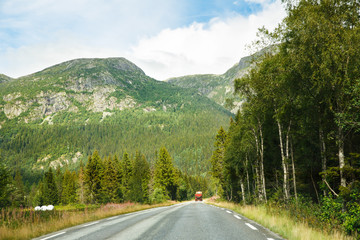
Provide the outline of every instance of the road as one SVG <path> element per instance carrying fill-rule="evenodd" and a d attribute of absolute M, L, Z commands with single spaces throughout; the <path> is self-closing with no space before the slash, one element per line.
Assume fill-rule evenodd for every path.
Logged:
<path fill-rule="evenodd" d="M 242 216 L 227 209 L 217 207 L 200 202 L 188 202 L 166 207 L 155 208 L 147 210 L 117 216 L 83 224 L 56 232 L 37 238 L 39 240 L 62 240 L 81 239 L 88 240 L 111 239 L 122 239 L 126 240 L 137 239 L 195 239 L 199 240 L 204 239 L 208 240 L 213 239 L 219 240 L 223 239 L 256 240 L 270 240 L 281 239 L 280 237 L 261 226 Z"/>

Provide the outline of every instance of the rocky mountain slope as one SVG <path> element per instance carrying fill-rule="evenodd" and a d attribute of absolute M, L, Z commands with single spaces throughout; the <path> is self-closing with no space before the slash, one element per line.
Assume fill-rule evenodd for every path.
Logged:
<path fill-rule="evenodd" d="M 164 145 L 173 153 L 176 163 L 187 171 L 194 172 L 204 172 L 208 166 L 205 160 L 211 155 L 213 137 L 219 127 L 228 125 L 230 113 L 219 105 L 198 93 L 196 90 L 186 89 L 150 78 L 138 67 L 124 58 L 110 58 L 106 59 L 78 59 L 62 63 L 33 74 L 15 79 L 1 78 L 0 89 L 0 157 L 12 164 L 34 170 L 45 169 L 49 166 L 55 167 L 67 165 L 78 165 L 80 159 L 86 161 L 87 156 L 96 148 L 103 154 L 121 154 L 126 150 L 130 152 L 141 151 L 151 158 L 156 150 Z"/>
<path fill-rule="evenodd" d="M 241 98 L 234 94 L 234 80 L 242 77 L 254 66 L 255 62 L 259 60 L 265 53 L 270 52 L 276 51 L 276 46 L 272 46 L 263 49 L 250 56 L 242 57 L 239 62 L 223 74 L 219 75 L 211 74 L 205 74 L 191 75 L 169 79 L 166 81 L 180 87 L 192 89 L 197 89 L 199 93 L 213 100 L 229 110 L 235 114 L 241 106 Z"/>
<path fill-rule="evenodd" d="M 246 57 L 241 59 L 239 63 L 236 64 L 225 73 L 220 75 L 208 74 L 191 75 L 187 76 L 180 77 L 168 79 L 167 82 L 171 83 L 177 86 L 185 88 L 197 89 L 201 94 L 213 100 L 222 106 L 226 107 L 234 113 L 238 110 L 241 104 L 241 100 L 238 96 L 234 96 L 234 80 L 246 74 L 251 64 L 251 57 Z M 230 107 L 226 105 L 228 99 L 233 102 L 234 106 Z"/>

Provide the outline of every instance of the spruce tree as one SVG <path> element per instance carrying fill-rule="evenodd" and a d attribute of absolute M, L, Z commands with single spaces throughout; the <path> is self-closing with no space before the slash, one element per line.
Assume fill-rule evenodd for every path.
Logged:
<path fill-rule="evenodd" d="M 62 192 L 61 201 L 63 204 L 75 203 L 76 201 L 76 192 L 77 188 L 76 183 L 76 175 L 74 172 L 70 172 L 67 168 L 64 174 L 62 184 L 63 182 L 63 188 Z"/>
<path fill-rule="evenodd" d="M 172 199 L 176 199 L 176 195 L 178 183 L 178 178 L 176 173 L 175 168 L 173 165 L 173 161 L 170 155 L 166 149 L 165 147 L 160 148 L 160 149 L 158 158 L 155 164 L 154 176 L 155 188 L 159 188 L 162 189 L 163 193 L 167 196 Z"/>
<path fill-rule="evenodd" d="M 117 168 L 111 157 L 109 155 L 109 157 L 105 159 L 103 177 L 101 183 L 101 199 L 103 203 L 113 202 L 117 202 L 118 200 L 118 191 L 119 185 Z"/>
<path fill-rule="evenodd" d="M 56 187 L 55 177 L 51 167 L 50 167 L 48 171 L 45 173 L 42 186 L 41 193 L 42 197 L 41 198 L 41 204 L 44 205 L 53 205 L 58 204 L 59 200 L 58 191 L 57 185 Z"/>
<path fill-rule="evenodd" d="M 0 208 L 2 208 L 10 205 L 10 201 L 9 199 L 11 191 L 11 179 L 10 174 L 7 168 L 1 162 L 0 165 Z"/>
<path fill-rule="evenodd" d="M 99 198 L 101 190 L 101 181 L 103 170 L 103 164 L 97 150 L 95 150 L 92 156 L 89 156 L 87 166 L 86 164 L 84 180 L 86 187 L 87 202 L 91 203 L 95 203 L 99 202 Z"/>
<path fill-rule="evenodd" d="M 221 127 L 218 132 L 215 139 L 215 144 L 214 142 L 215 149 L 211 157 L 211 165 L 212 163 L 211 173 L 213 177 L 216 182 L 216 191 L 222 192 L 221 186 L 224 185 L 224 174 L 223 167 L 224 169 L 223 163 L 224 159 L 225 149 L 227 139 L 227 135 L 224 129 Z"/>
<path fill-rule="evenodd" d="M 23 182 L 22 177 L 20 171 L 20 169 L 17 169 L 15 175 L 14 179 L 14 183 L 15 187 L 13 193 L 12 191 L 11 198 L 12 206 L 17 207 L 24 206 L 25 204 L 25 191 Z"/>
<path fill-rule="evenodd" d="M 116 167 L 117 175 L 117 187 L 118 185 L 117 192 L 117 197 L 118 201 L 123 201 L 124 195 L 122 190 L 122 186 L 123 170 L 122 163 L 119 159 L 117 155 L 115 154 L 113 162 L 115 167 Z"/>
<path fill-rule="evenodd" d="M 124 196 L 124 200 L 129 200 L 129 192 L 130 188 L 129 185 L 129 181 L 132 175 L 132 164 L 127 152 L 125 152 L 123 156 L 122 163 L 122 189 Z"/>
<path fill-rule="evenodd" d="M 133 169 L 133 173 L 131 177 L 130 178 L 129 185 L 131 194 L 130 196 L 130 200 L 136 202 L 147 202 L 149 198 L 149 187 L 150 175 L 150 168 L 149 164 L 146 160 L 144 155 L 142 155 L 138 152 L 136 152 Z"/>
<path fill-rule="evenodd" d="M 85 203 L 85 172 L 83 164 L 81 159 L 80 165 L 80 169 L 77 178 L 77 182 L 78 186 L 77 191 L 77 198 L 80 203 Z"/>

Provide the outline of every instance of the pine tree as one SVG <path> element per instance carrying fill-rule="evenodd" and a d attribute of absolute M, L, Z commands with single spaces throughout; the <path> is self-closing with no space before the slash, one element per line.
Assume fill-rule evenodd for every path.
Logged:
<path fill-rule="evenodd" d="M 178 184 L 178 179 L 172 159 L 165 147 L 161 147 L 160 150 L 158 158 L 155 164 L 154 179 L 155 184 L 155 188 L 159 188 L 162 189 L 163 193 L 167 196 L 172 199 L 176 199 L 176 195 Z"/>

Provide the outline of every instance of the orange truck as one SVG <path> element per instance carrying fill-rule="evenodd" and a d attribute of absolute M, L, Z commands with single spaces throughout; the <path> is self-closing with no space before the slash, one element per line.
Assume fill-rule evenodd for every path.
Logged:
<path fill-rule="evenodd" d="M 195 194 L 195 201 L 202 201 L 202 192 L 201 191 L 197 191 Z"/>

